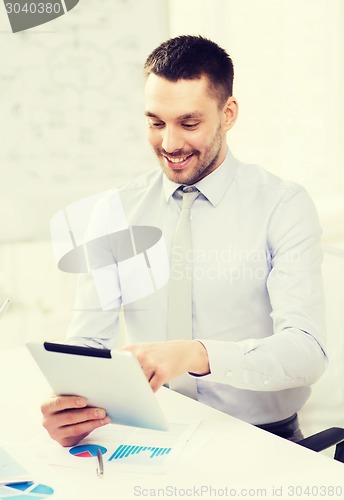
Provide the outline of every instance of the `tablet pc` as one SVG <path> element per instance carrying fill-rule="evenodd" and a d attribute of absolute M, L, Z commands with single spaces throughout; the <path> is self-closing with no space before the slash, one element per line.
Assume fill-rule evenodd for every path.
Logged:
<path fill-rule="evenodd" d="M 168 430 L 168 423 L 143 372 L 139 363 L 131 352 L 67 345 L 46 342 L 42 343 L 28 342 L 27 347 L 52 388 L 56 395 L 78 395 L 87 398 L 90 406 L 104 408 L 113 423 L 160 430 Z"/>

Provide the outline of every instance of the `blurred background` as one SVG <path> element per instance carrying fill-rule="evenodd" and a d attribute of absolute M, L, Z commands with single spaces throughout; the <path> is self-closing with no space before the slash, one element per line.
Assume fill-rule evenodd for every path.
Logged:
<path fill-rule="evenodd" d="M 327 286 L 337 301 L 343 302 L 340 268 L 344 254 L 344 2 L 339 0 L 97 0 L 81 0 L 73 10 L 52 22 L 24 32 L 13 34 L 4 8 L 0 6 L 0 138 L 0 304 L 9 296 L 12 304 L 0 320 L 0 347 L 20 345 L 26 340 L 63 340 L 73 305 L 75 277 L 58 271 L 51 248 L 49 222 L 54 214 L 70 203 L 91 194 L 120 185 L 155 166 L 155 161 L 146 144 L 142 94 L 142 66 L 148 53 L 166 38 L 182 34 L 201 34 L 221 44 L 232 57 L 235 68 L 234 93 L 240 105 L 239 121 L 228 137 L 228 144 L 239 159 L 260 164 L 274 173 L 303 184 L 316 202 L 323 228 L 323 242 L 330 259 Z"/>

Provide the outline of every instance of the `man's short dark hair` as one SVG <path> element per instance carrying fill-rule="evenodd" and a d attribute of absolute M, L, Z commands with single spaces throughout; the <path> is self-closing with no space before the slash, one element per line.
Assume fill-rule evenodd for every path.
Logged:
<path fill-rule="evenodd" d="M 182 35 L 168 40 L 164 42 L 149 55 L 144 66 L 144 75 L 146 79 L 152 73 L 173 82 L 183 79 L 191 80 L 200 78 L 204 76 L 208 78 L 210 94 L 219 100 L 219 106 L 223 106 L 227 99 L 232 95 L 232 91 L 234 72 L 232 60 L 226 52 L 214 42 L 201 36 Z"/>

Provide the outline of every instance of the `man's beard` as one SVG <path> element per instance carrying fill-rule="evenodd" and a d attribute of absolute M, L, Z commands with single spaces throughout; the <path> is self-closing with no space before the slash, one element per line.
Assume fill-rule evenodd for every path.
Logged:
<path fill-rule="evenodd" d="M 167 153 L 163 148 L 155 148 L 154 151 L 163 170 L 169 179 L 175 182 L 179 182 L 186 185 L 191 185 L 205 177 L 217 167 L 216 163 L 218 160 L 223 142 L 223 137 L 221 131 L 221 126 L 219 125 L 212 142 L 205 150 L 203 154 L 198 150 L 185 151 L 181 150 L 177 150 L 172 153 Z M 182 170 L 179 173 L 178 170 L 172 171 L 166 166 L 166 161 L 165 156 L 174 157 L 186 157 L 191 154 L 193 155 L 192 161 L 197 157 L 197 164 L 187 173 Z"/>

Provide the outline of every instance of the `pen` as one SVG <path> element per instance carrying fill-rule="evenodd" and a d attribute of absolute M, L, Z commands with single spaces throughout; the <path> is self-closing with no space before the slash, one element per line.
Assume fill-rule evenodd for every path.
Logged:
<path fill-rule="evenodd" d="M 2 305 L 0 309 L 0 318 L 1 316 L 1 315 L 5 312 L 9 305 L 10 301 L 10 300 L 11 299 L 7 298 Z"/>
<path fill-rule="evenodd" d="M 98 465 L 96 471 L 99 478 L 102 478 L 104 474 L 104 467 L 102 454 L 100 449 L 98 447 L 97 453 L 97 457 Z"/>

